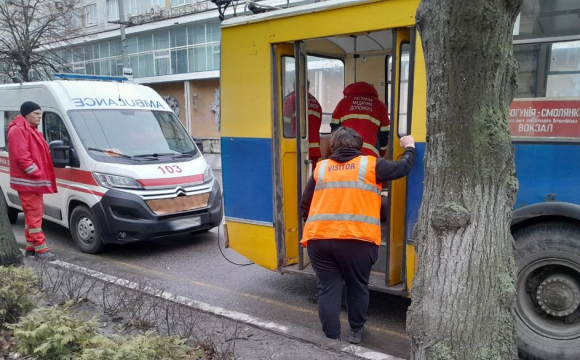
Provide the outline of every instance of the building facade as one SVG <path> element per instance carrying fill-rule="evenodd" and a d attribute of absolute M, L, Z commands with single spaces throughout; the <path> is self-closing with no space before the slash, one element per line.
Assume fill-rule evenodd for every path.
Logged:
<path fill-rule="evenodd" d="M 56 56 L 64 73 L 119 76 L 123 74 L 123 69 L 128 68 L 132 71 L 134 83 L 146 85 L 156 90 L 171 106 L 188 131 L 195 137 L 203 139 L 205 153 L 220 153 L 219 85 L 220 67 L 220 21 L 217 7 L 211 1 L 187 0 L 83 0 L 79 10 L 80 23 L 86 34 L 82 39 L 73 41 L 73 45 L 56 50 Z M 312 1 L 261 1 L 260 4 L 283 7 L 307 3 Z M 230 7 L 225 15 L 240 14 L 247 12 L 244 1 L 235 7 Z M 125 27 L 127 63 L 123 64 L 121 33 L 121 22 Z M 55 1 L 55 6 L 65 6 L 62 1 Z M 120 12 L 122 5 L 125 13 Z M 125 21 L 120 21 L 123 14 Z"/>

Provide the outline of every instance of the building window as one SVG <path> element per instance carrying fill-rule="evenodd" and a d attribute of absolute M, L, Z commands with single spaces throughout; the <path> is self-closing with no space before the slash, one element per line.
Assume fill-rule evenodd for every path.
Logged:
<path fill-rule="evenodd" d="M 170 75 L 169 61 L 170 59 L 168 51 L 167 54 L 160 54 L 162 55 L 156 54 L 155 57 L 155 68 L 156 76 Z"/>
<path fill-rule="evenodd" d="M 127 49 L 129 60 L 129 65 L 133 70 L 134 78 L 170 75 L 203 71 L 220 70 L 220 34 L 218 22 L 213 22 L 140 33 L 136 35 L 127 36 Z M 60 50 L 59 54 L 63 69 L 71 69 L 64 72 L 86 72 L 86 74 L 103 75 L 122 75 L 121 45 L 118 39 L 114 40 L 105 40 L 83 45 L 76 53 L 70 48 Z"/>
<path fill-rule="evenodd" d="M 187 45 L 187 35 L 185 26 L 180 28 L 172 29 L 171 32 L 170 36 L 171 44 L 170 43 L 171 48 L 181 47 Z"/>
<path fill-rule="evenodd" d="M 168 30 L 164 30 L 159 32 L 154 33 L 154 46 L 155 50 L 159 50 L 168 49 L 169 47 L 169 32 Z"/>
<path fill-rule="evenodd" d="M 182 49 L 180 50 L 176 50 L 171 52 L 171 68 L 172 74 L 188 73 L 187 49 Z"/>
<path fill-rule="evenodd" d="M 148 54 L 139 55 L 139 77 L 149 77 L 154 76 L 154 69 L 153 62 L 154 64 L 153 58 L 153 54 L 150 53 Z"/>
<path fill-rule="evenodd" d="M 138 37 L 138 50 L 139 52 L 143 52 L 152 51 L 153 49 L 153 38 L 151 33 L 140 35 Z"/>
<path fill-rule="evenodd" d="M 85 6 L 85 23 L 87 27 L 97 25 L 97 23 L 96 4 L 93 4 Z"/>
<path fill-rule="evenodd" d="M 107 0 L 107 5 L 108 21 L 114 21 L 119 20 L 119 5 L 118 0 Z"/>
<path fill-rule="evenodd" d="M 205 24 L 201 24 L 203 25 L 188 26 L 188 44 L 190 45 L 194 45 L 204 43 L 206 42 L 205 31 Z"/>
<path fill-rule="evenodd" d="M 206 56 L 207 50 L 205 46 L 197 46 L 199 47 L 194 47 L 189 50 L 190 71 L 203 71 L 207 70 L 207 65 Z"/>
<path fill-rule="evenodd" d="M 126 9 L 125 13 L 127 17 L 136 16 L 140 15 L 142 10 L 139 5 L 140 5 L 140 0 L 124 0 Z"/>
<path fill-rule="evenodd" d="M 99 42 L 99 57 L 102 58 L 106 58 L 110 57 L 109 41 Z"/>
<path fill-rule="evenodd" d="M 164 9 L 165 7 L 165 0 L 150 0 L 150 6 L 153 8 L 157 8 Z"/>
<path fill-rule="evenodd" d="M 180 6 L 184 5 L 189 4 L 193 1 L 189 0 L 171 0 L 171 6 L 174 7 Z"/>

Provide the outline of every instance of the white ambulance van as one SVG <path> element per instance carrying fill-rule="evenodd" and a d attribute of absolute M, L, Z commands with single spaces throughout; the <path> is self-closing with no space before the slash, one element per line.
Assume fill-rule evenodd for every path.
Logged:
<path fill-rule="evenodd" d="M 7 125 L 19 114 L 20 105 L 25 101 L 33 101 L 41 106 L 43 113 L 39 129 L 49 144 L 56 174 L 58 193 L 44 196 L 44 219 L 66 226 L 82 252 L 98 253 L 106 243 L 127 243 L 189 232 L 206 231 L 220 224 L 222 217 L 222 196 L 220 187 L 206 161 L 179 120 L 161 97 L 149 87 L 118 82 L 57 80 L 44 82 L 0 85 L 0 118 L 3 130 L 0 135 L 0 173 L 1 201 L 5 201 L 11 222 L 15 222 L 21 207 L 18 195 L 9 185 L 9 149 L 6 142 Z"/>

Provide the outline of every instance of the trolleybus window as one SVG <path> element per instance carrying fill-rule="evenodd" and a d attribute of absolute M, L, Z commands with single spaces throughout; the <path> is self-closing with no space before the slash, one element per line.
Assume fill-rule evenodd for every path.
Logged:
<path fill-rule="evenodd" d="M 520 64 L 519 79 L 519 87 L 516 94 L 516 98 L 510 108 L 510 129 L 514 138 L 523 138 L 576 139 L 580 139 L 580 41 L 570 41 L 564 42 L 514 45 L 514 55 Z"/>
<path fill-rule="evenodd" d="M 400 75 L 398 106 L 399 111 L 398 126 L 398 132 L 400 136 L 408 134 L 407 123 L 407 117 L 408 109 L 407 109 L 409 90 L 409 62 L 410 44 L 406 43 L 402 43 L 400 48 L 401 54 L 399 66 L 399 77 Z"/>
<path fill-rule="evenodd" d="M 282 61 L 282 91 L 283 103 L 282 102 L 283 109 L 283 134 L 285 138 L 294 138 L 296 135 L 296 128 L 295 119 L 296 115 L 295 104 L 295 84 L 296 80 L 295 65 L 295 60 L 293 57 L 283 56 Z"/>
<path fill-rule="evenodd" d="M 539 0 L 535 1 L 524 1 L 521 12 L 514 27 L 514 40 L 546 37 L 553 37 L 575 35 L 580 34 L 580 11 L 578 8 L 578 2 L 573 0 Z"/>
<path fill-rule="evenodd" d="M 407 43 L 401 43 L 401 55 L 399 59 L 399 65 L 398 69 L 400 80 L 398 104 L 399 113 L 398 114 L 398 133 L 402 135 L 408 134 L 407 129 L 407 109 L 409 90 L 409 61 L 410 45 Z M 387 81 L 388 95 L 392 94 L 392 56 L 389 56 L 387 62 L 388 62 L 387 71 Z M 392 105 L 390 97 L 385 99 L 389 112 L 390 117 Z M 391 124 L 393 124 L 394 119 L 391 119 Z"/>
<path fill-rule="evenodd" d="M 343 97 L 343 91 L 345 84 L 345 71 L 344 62 L 339 59 L 308 55 L 308 78 L 310 82 L 310 92 L 318 101 L 322 108 L 322 123 L 320 129 L 320 133 L 331 133 L 330 124 L 332 114 L 338 103 Z"/>
<path fill-rule="evenodd" d="M 322 107 L 322 124 L 320 130 L 321 133 L 330 133 L 330 123 L 333 111 L 338 103 L 343 97 L 343 91 L 345 84 L 345 73 L 344 62 L 339 59 L 329 58 L 318 56 L 308 55 L 307 60 L 309 88 L 309 93 L 315 97 Z M 295 59 L 292 57 L 283 57 L 282 93 L 283 99 L 284 127 L 284 137 L 289 138 L 294 138 L 296 133 L 295 125 L 293 120 L 295 103 L 293 98 L 295 82 Z M 306 136 L 306 131 L 301 131 L 303 137 Z"/>

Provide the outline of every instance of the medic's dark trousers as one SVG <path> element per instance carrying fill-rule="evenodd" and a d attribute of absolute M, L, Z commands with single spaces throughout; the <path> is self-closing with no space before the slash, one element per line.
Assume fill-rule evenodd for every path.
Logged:
<path fill-rule="evenodd" d="M 17 194 L 19 195 L 25 218 L 25 238 L 27 243 L 26 250 L 33 251 L 37 253 L 42 253 L 49 250 L 45 242 L 45 237 L 41 227 L 42 226 L 43 206 L 43 194 L 28 193 L 20 192 Z"/>
<path fill-rule="evenodd" d="M 346 300 L 348 319 L 351 329 L 358 330 L 365 324 L 369 300 L 369 280 L 372 266 L 378 259 L 378 246 L 369 242 L 354 240 L 309 240 L 307 250 L 314 270 L 317 276 L 318 297 L 318 311 L 323 330 L 327 337 L 335 339 L 341 336 L 340 316 L 343 281 L 345 286 Z"/>

